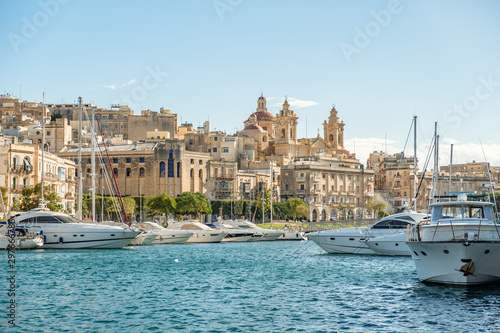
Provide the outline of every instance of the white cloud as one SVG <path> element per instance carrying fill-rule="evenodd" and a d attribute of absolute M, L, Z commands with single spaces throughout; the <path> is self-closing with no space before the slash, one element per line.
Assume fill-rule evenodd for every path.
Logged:
<path fill-rule="evenodd" d="M 298 109 L 316 105 L 319 103 L 312 101 L 301 100 L 296 98 L 290 97 L 288 97 L 288 102 L 290 105 L 291 109 Z M 281 102 L 275 103 L 270 105 L 270 107 L 272 107 L 281 108 L 283 104 L 284 103 L 283 98 L 277 97 L 271 97 L 266 99 L 269 101 L 274 100 L 281 100 Z"/>
<path fill-rule="evenodd" d="M 133 79 L 127 82 L 117 86 L 118 85 L 113 84 L 109 85 L 105 85 L 104 88 L 111 89 L 111 90 L 115 90 L 123 88 L 127 86 L 129 86 L 135 83 L 136 81 L 136 79 Z"/>

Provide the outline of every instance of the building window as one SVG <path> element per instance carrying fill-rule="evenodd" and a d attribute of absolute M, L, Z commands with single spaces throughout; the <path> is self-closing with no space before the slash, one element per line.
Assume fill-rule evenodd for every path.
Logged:
<path fill-rule="evenodd" d="M 203 161 L 201 160 L 199 160 L 199 165 L 202 165 L 203 163 Z"/>
<path fill-rule="evenodd" d="M 217 148 L 214 147 L 213 150 L 214 153 L 217 152 Z"/>
<path fill-rule="evenodd" d="M 218 170 L 216 167 L 214 170 L 214 175 L 216 178 L 218 174 Z"/>
<path fill-rule="evenodd" d="M 140 157 L 139 160 L 140 163 L 144 163 L 145 162 L 145 158 L 144 157 Z"/>
<path fill-rule="evenodd" d="M 218 141 L 218 137 L 214 137 L 214 141 Z"/>
<path fill-rule="evenodd" d="M 144 177 L 145 175 L 145 169 L 141 167 L 139 170 L 139 177 Z"/>
<path fill-rule="evenodd" d="M 190 164 L 194 164 L 194 159 L 191 159 L 190 162 Z"/>
<path fill-rule="evenodd" d="M 113 163 L 118 163 L 118 158 L 113 158 Z"/>
<path fill-rule="evenodd" d="M 47 131 L 47 136 L 50 136 L 51 132 L 49 131 Z"/>
<path fill-rule="evenodd" d="M 174 166 L 173 151 L 171 150 L 169 151 L 168 168 L 168 177 L 170 178 L 174 177 Z"/>
<path fill-rule="evenodd" d="M 131 175 L 131 170 L 132 169 L 128 168 L 126 170 L 126 177 L 130 177 Z"/>
<path fill-rule="evenodd" d="M 203 174 L 202 170 L 199 170 L 199 178 L 202 179 L 203 175 Z"/>
<path fill-rule="evenodd" d="M 190 177 L 193 178 L 194 176 L 194 169 L 191 169 L 190 172 Z"/>
<path fill-rule="evenodd" d="M 229 153 L 229 148 L 228 147 L 224 147 L 223 149 L 223 153 Z"/>
<path fill-rule="evenodd" d="M 181 162 L 178 162 L 177 165 L 177 175 L 178 179 L 180 177 L 181 169 Z"/>
<path fill-rule="evenodd" d="M 165 162 L 160 162 L 160 166 L 159 164 L 160 170 L 159 170 L 160 172 L 160 178 L 165 178 Z"/>
<path fill-rule="evenodd" d="M 87 162 L 87 164 L 91 164 L 91 159 L 88 159 Z"/>
<path fill-rule="evenodd" d="M 116 168 L 114 168 L 113 171 L 114 176 L 117 177 L 118 177 L 118 169 Z"/>
<path fill-rule="evenodd" d="M 131 163 L 131 158 L 126 158 L 126 163 Z"/>

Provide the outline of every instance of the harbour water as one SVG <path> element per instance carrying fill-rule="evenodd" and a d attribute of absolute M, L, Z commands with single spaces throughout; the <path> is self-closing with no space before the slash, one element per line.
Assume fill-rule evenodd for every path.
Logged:
<path fill-rule="evenodd" d="M 7 325 L 8 280 L 2 279 L 0 322 L 1 331 L 62 332 L 353 332 L 432 332 L 443 331 L 500 332 L 500 286 L 462 288 L 423 284 L 418 281 L 412 258 L 326 254 L 312 242 L 255 242 L 241 243 L 171 245 L 128 248 L 120 250 L 41 250 L 16 252 L 17 277 L 16 310 L 16 326 Z M 7 272 L 7 256 L 4 251 L 0 256 L 4 257 L 1 270 Z"/>

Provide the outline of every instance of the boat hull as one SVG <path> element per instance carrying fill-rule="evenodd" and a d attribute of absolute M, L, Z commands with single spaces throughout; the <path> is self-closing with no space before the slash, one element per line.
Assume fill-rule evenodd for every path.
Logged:
<path fill-rule="evenodd" d="M 186 243 L 218 243 L 222 241 L 226 234 L 222 232 L 202 231 L 189 230 L 194 233 L 193 234 L 187 241 Z"/>
<path fill-rule="evenodd" d="M 500 265 L 498 265 L 498 259 L 500 256 L 500 241 L 477 241 L 461 242 L 440 241 L 438 242 L 408 242 L 407 245 L 410 250 L 416 266 L 418 277 L 421 281 L 426 282 L 454 285 L 477 285 L 500 282 Z"/>
<path fill-rule="evenodd" d="M 289 241 L 294 240 L 299 241 L 306 240 L 306 238 L 303 232 L 285 231 L 283 235 L 279 236 L 276 240 L 282 240 Z"/>
<path fill-rule="evenodd" d="M 362 230 L 354 229 L 349 232 L 332 232 L 331 230 L 308 233 L 307 238 L 315 243 L 326 252 L 331 253 L 356 254 L 374 254 L 376 253 L 364 243 L 365 237 Z"/>
<path fill-rule="evenodd" d="M 401 256 L 410 256 L 411 254 L 406 244 L 406 233 L 400 233 L 396 234 L 370 238 L 364 241 L 366 245 L 378 255 Z"/>
<path fill-rule="evenodd" d="M 183 244 L 187 242 L 190 237 L 192 237 L 192 233 L 188 234 L 187 233 L 185 234 L 170 234 L 164 235 L 166 234 L 158 235 L 151 243 L 155 245 L 160 244 Z"/>

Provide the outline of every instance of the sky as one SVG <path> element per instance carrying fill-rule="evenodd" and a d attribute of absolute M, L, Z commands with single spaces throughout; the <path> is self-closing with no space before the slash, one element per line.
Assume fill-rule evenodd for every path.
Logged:
<path fill-rule="evenodd" d="M 405 145 L 413 116 L 418 116 L 417 137 L 419 161 L 423 162 L 437 121 L 440 135 L 440 165 L 449 165 L 449 146 L 454 143 L 453 164 L 487 160 L 494 165 L 500 165 L 500 144 L 498 119 L 500 105 L 500 0 L 463 1 L 398 0 L 382 1 L 207 0 L 189 1 L 152 0 L 148 1 L 41 0 L 35 1 L 0 0 L 0 93 L 31 101 L 41 101 L 45 90 L 47 103 L 75 103 L 78 97 L 102 107 L 118 104 L 129 105 L 137 115 L 143 108 L 158 111 L 161 106 L 178 114 L 180 122 L 188 122 L 198 126 L 209 119 L 212 130 L 221 130 L 231 134 L 243 128 L 243 123 L 257 107 L 257 99 L 262 93 L 267 99 L 268 110 L 276 115 L 286 96 L 299 118 L 298 137 L 316 137 L 334 104 L 345 124 L 345 147 L 364 163 L 371 151 L 402 152 L 413 156 L 413 139 Z"/>

